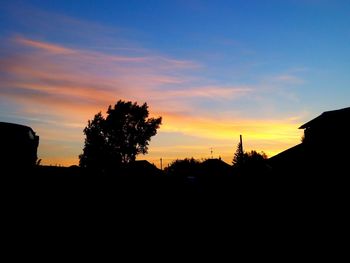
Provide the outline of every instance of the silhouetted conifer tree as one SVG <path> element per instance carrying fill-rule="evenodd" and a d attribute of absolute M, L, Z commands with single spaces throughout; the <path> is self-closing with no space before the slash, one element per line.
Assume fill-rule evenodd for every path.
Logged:
<path fill-rule="evenodd" d="M 239 174 L 250 175 L 257 175 L 261 174 L 265 172 L 267 167 L 265 162 L 267 158 L 267 155 L 263 152 L 259 153 L 254 150 L 253 150 L 249 152 L 244 152 L 242 148 L 241 142 L 239 142 L 237 146 L 237 149 L 234 155 L 233 162 L 233 166 Z"/>
<path fill-rule="evenodd" d="M 237 146 L 236 153 L 235 151 L 234 157 L 232 162 L 235 167 L 241 167 L 243 165 L 244 161 L 244 155 L 241 143 L 240 141 Z"/>

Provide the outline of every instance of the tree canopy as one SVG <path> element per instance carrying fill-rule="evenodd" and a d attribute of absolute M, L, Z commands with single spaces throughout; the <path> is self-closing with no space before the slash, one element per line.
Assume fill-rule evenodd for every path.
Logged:
<path fill-rule="evenodd" d="M 79 156 L 80 160 L 80 166 L 84 168 L 88 168 L 92 170 L 103 171 L 116 169 L 121 165 L 135 161 L 137 154 L 146 154 L 148 151 L 148 146 L 152 136 L 156 135 L 157 131 L 161 124 L 162 118 L 148 118 L 149 114 L 147 102 L 140 106 L 136 103 L 119 100 L 112 108 L 111 104 L 108 108 L 106 118 L 103 117 L 101 111 L 95 115 L 93 120 L 89 120 L 87 125 L 84 130 L 85 137 L 85 143 L 83 153 Z"/>
<path fill-rule="evenodd" d="M 197 175 L 200 171 L 200 162 L 192 157 L 193 158 L 186 158 L 182 160 L 176 159 L 178 160 L 173 161 L 169 166 L 165 168 L 166 173 L 169 175 L 174 176 L 174 175 L 182 177 L 191 176 Z"/>

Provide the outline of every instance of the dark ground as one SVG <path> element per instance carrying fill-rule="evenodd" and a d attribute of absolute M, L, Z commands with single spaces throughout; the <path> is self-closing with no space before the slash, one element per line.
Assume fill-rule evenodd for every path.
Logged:
<path fill-rule="evenodd" d="M 257 176 L 231 174 L 223 176 L 212 176 L 184 177 L 168 176 L 162 173 L 157 174 L 127 173 L 98 176 L 83 171 L 78 167 L 67 167 L 39 166 L 31 170 L 25 170 L 21 169 L 4 172 L 2 187 L 8 199 L 38 202 L 51 202 L 71 204 L 77 202 L 86 203 L 103 202 L 109 205 L 116 203 L 127 204 L 128 202 L 137 204 L 146 203 L 171 202 L 181 204 L 214 202 L 230 205 L 274 205 L 279 206 L 298 205 L 306 207 L 309 202 L 311 207 L 327 205 L 328 202 L 343 203 L 348 192 L 348 183 L 344 178 L 347 176 L 331 176 L 276 174 L 270 173 Z"/>
<path fill-rule="evenodd" d="M 39 238 L 42 243 L 47 243 L 45 247 L 53 247 L 51 242 L 59 242 L 55 247 L 56 253 L 61 253 L 64 245 L 68 244 L 74 248 L 87 241 L 94 247 L 101 242 L 112 244 L 116 240 L 137 254 L 136 247 L 152 246 L 156 243 L 168 247 L 171 241 L 175 254 L 185 247 L 193 250 L 199 239 L 211 248 L 217 242 L 229 244 L 235 239 L 241 246 L 254 242 L 266 245 L 273 244 L 272 251 L 286 249 L 294 253 L 294 247 L 284 242 L 296 243 L 308 247 L 311 239 L 322 243 L 329 235 L 333 241 L 337 233 L 344 233 L 348 222 L 348 190 L 340 182 L 303 180 L 283 175 L 259 178 L 255 177 L 248 178 L 233 176 L 214 178 L 210 177 L 194 180 L 156 175 L 134 174 L 98 176 L 85 173 L 76 167 L 50 167 L 40 166 L 31 171 L 22 171 L 18 175 L 12 170 L 3 174 L 1 183 L 2 201 L 2 225 L 9 233 L 6 237 L 7 243 L 11 240 L 21 240 L 28 244 L 35 244 L 35 240 Z"/>

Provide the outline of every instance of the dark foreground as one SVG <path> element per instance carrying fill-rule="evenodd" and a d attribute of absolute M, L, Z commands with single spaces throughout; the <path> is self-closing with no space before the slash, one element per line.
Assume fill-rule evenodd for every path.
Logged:
<path fill-rule="evenodd" d="M 76 167 L 69 168 L 59 167 L 36 167 L 30 175 L 27 170 L 16 176 L 12 171 L 2 175 L 2 225 L 9 231 L 8 240 L 27 237 L 26 244 L 32 243 L 40 230 L 42 241 L 55 240 L 60 237 L 60 243 L 77 245 L 72 236 L 77 236 L 79 241 L 100 242 L 100 239 L 93 239 L 91 235 L 108 236 L 108 240 L 118 240 L 123 244 L 130 244 L 133 248 L 136 242 L 142 240 L 142 246 L 171 240 L 175 236 L 174 242 L 192 246 L 189 236 L 215 243 L 219 239 L 223 238 L 224 243 L 236 238 L 244 247 L 244 242 L 258 240 L 263 244 L 271 237 L 281 248 L 286 246 L 281 240 L 295 240 L 308 246 L 309 241 L 303 237 L 311 236 L 315 239 L 325 240 L 325 235 L 343 233 L 348 224 L 348 185 L 343 181 L 320 178 L 306 179 L 302 176 L 266 175 L 259 177 L 219 176 L 196 179 L 192 178 L 169 177 L 163 174 L 153 175 L 133 174 L 98 176 L 85 173 Z M 211 234 L 217 238 L 210 238 Z"/>
<path fill-rule="evenodd" d="M 297 205 L 301 207 L 308 208 L 331 205 L 336 206 L 345 204 L 348 194 L 348 181 L 346 175 L 332 174 L 299 175 L 266 173 L 261 175 L 236 175 L 232 174 L 210 176 L 210 175 L 194 177 L 190 176 L 183 177 L 169 176 L 162 173 L 156 174 L 147 174 L 127 172 L 120 174 L 98 176 L 83 171 L 76 167 L 62 167 L 40 166 L 30 170 L 4 171 L 2 178 L 2 191 L 8 201 L 16 200 L 21 203 L 31 202 L 35 204 L 42 203 L 63 204 L 69 206 L 92 206 L 98 203 L 102 206 L 155 204 L 159 203 L 188 205 L 194 203 L 201 205 L 209 205 L 214 202 L 218 207 L 222 204 L 231 206 L 252 205 L 274 205 L 284 207 L 291 205 Z"/>

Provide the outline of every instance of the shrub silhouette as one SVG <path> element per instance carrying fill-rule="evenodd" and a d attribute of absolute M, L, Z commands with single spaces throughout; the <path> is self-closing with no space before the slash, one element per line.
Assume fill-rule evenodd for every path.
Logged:
<path fill-rule="evenodd" d="M 137 103 L 127 102 L 119 100 L 113 107 L 109 106 L 107 112 L 107 116 L 105 119 L 100 112 L 96 114 L 93 120 L 89 120 L 87 126 L 84 130 L 84 134 L 86 135 L 83 153 L 79 156 L 80 160 L 80 167 L 95 171 L 102 172 L 115 170 L 123 165 L 135 161 L 136 156 L 141 153 L 147 154 L 149 142 L 152 136 L 156 135 L 158 129 L 161 124 L 162 118 L 148 118 L 149 114 L 148 107 L 146 103 L 140 106 Z"/>
<path fill-rule="evenodd" d="M 168 175 L 180 177 L 197 176 L 199 172 L 200 168 L 200 162 L 196 160 L 192 157 L 193 158 L 186 158 L 182 160 L 176 159 L 178 160 L 173 161 L 166 169 L 165 167 L 165 171 Z"/>
<path fill-rule="evenodd" d="M 253 150 L 252 151 L 244 153 L 244 159 L 245 165 L 253 167 L 259 166 L 264 163 L 267 159 L 267 155 L 263 152 L 259 153 L 257 151 Z"/>

